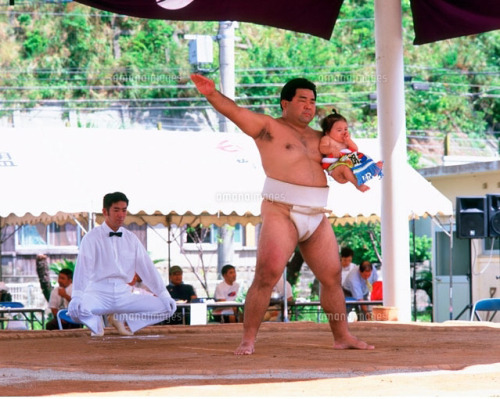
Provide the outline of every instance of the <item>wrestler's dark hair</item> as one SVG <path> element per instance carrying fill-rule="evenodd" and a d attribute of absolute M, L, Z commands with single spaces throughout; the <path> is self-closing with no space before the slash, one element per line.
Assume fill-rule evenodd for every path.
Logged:
<path fill-rule="evenodd" d="M 304 78 L 296 78 L 287 82 L 283 87 L 281 91 L 280 98 L 280 107 L 282 108 L 281 104 L 281 100 L 291 101 L 295 95 L 297 89 L 308 89 L 313 91 L 315 100 L 317 96 L 316 88 L 315 84 L 308 80 Z"/>
<path fill-rule="evenodd" d="M 109 193 L 104 196 L 103 201 L 103 208 L 109 211 L 110 208 L 114 203 L 122 201 L 126 202 L 126 203 L 128 207 L 129 201 L 125 194 L 124 194 L 120 192 L 115 192 L 113 193 Z"/>
<path fill-rule="evenodd" d="M 339 121 L 343 121 L 347 123 L 347 119 L 345 117 L 338 113 L 338 111 L 334 108 L 333 107 L 332 111 L 333 112 L 321 120 L 320 125 L 322 129 L 324 135 L 326 135 L 331 129 L 334 124 Z"/>
<path fill-rule="evenodd" d="M 229 270 L 234 269 L 236 268 L 233 265 L 227 264 L 223 266 L 221 270 L 221 273 L 223 276 L 226 275 Z"/>
<path fill-rule="evenodd" d="M 367 261 L 362 261 L 359 267 L 360 274 L 361 273 L 368 270 L 373 270 L 373 266 L 372 266 L 371 262 Z"/>
<path fill-rule="evenodd" d="M 353 257 L 354 255 L 354 251 L 349 247 L 343 247 L 341 250 L 340 255 L 342 258 Z"/>
<path fill-rule="evenodd" d="M 73 271 L 71 269 L 67 268 L 64 268 L 59 271 L 59 274 L 63 274 L 67 276 L 68 278 L 72 280 L 73 278 Z"/>

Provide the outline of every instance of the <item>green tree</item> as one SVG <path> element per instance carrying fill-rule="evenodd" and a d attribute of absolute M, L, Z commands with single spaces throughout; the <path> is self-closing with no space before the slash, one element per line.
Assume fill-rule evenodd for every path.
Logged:
<path fill-rule="evenodd" d="M 31 58 L 43 53 L 47 50 L 49 40 L 45 37 L 41 31 L 37 30 L 34 30 L 26 33 L 26 38 L 23 43 L 24 53 L 26 58 Z"/>
<path fill-rule="evenodd" d="M 340 248 L 345 247 L 349 247 L 354 250 L 353 263 L 354 263 L 359 265 L 362 261 L 367 260 L 374 263 L 381 263 L 381 238 L 380 223 L 359 223 L 359 224 L 340 226 L 334 226 L 333 230 L 334 230 Z"/>

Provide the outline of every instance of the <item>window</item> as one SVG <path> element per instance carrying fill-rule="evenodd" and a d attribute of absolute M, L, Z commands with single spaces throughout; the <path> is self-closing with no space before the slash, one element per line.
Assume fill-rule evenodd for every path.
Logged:
<path fill-rule="evenodd" d="M 189 244 L 195 244 L 199 243 L 208 244 L 217 244 L 220 237 L 220 228 L 214 225 L 206 226 L 200 224 L 195 227 L 189 226 L 186 229 L 186 238 L 185 242 Z M 245 228 L 240 224 L 238 224 L 233 227 L 229 227 L 233 230 L 233 242 L 241 246 L 245 246 Z"/>
<path fill-rule="evenodd" d="M 212 226 L 205 227 L 201 224 L 195 227 L 188 226 L 186 229 L 186 243 L 215 243 L 214 235 L 215 237 L 214 231 L 216 227 L 212 225 Z"/>
<path fill-rule="evenodd" d="M 237 224 L 234 229 L 234 234 L 233 238 L 234 242 L 240 244 L 241 246 L 245 246 L 246 245 L 245 238 L 245 228 L 241 224 Z"/>
<path fill-rule="evenodd" d="M 55 223 L 52 223 L 47 226 L 43 224 L 29 225 L 23 225 L 17 230 L 16 239 L 16 247 L 21 248 L 52 247 L 74 247 L 79 246 L 81 234 L 80 227 L 71 224 L 59 225 Z"/>

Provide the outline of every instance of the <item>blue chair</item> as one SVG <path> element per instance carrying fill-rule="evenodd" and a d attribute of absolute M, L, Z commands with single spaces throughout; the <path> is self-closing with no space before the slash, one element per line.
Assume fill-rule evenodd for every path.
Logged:
<path fill-rule="evenodd" d="M 62 321 L 63 320 L 67 322 L 68 323 L 75 325 L 75 329 L 81 327 L 81 324 L 76 322 L 70 317 L 68 313 L 68 309 L 60 309 L 57 314 L 57 316 L 58 326 L 60 330 L 63 330 Z"/>
<path fill-rule="evenodd" d="M 0 302 L 0 307 L 11 308 L 22 308 L 25 306 L 20 302 Z"/>
<path fill-rule="evenodd" d="M 489 298 L 487 299 L 482 299 L 477 301 L 474 305 L 471 314 L 471 321 L 474 321 L 474 317 L 476 317 L 478 321 L 483 321 L 478 313 L 479 312 L 493 312 L 488 321 L 492 321 L 498 310 L 500 310 L 500 298 Z"/>

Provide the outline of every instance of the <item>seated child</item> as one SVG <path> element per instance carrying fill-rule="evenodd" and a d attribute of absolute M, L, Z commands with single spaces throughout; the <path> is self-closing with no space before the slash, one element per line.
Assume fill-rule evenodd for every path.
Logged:
<path fill-rule="evenodd" d="M 370 158 L 358 151 L 358 147 L 351 138 L 348 129 L 347 120 L 334 109 L 331 114 L 326 117 L 321 121 L 321 125 L 324 135 L 321 139 L 319 149 L 322 154 L 329 154 L 322 159 L 322 166 L 333 179 L 342 184 L 350 181 L 359 191 L 365 192 L 370 188 L 365 183 L 376 176 L 382 177 L 382 160 L 376 163 Z"/>

